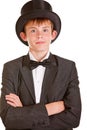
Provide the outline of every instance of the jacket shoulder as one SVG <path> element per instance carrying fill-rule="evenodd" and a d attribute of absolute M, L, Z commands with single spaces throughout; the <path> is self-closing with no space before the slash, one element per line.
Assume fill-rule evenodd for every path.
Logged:
<path fill-rule="evenodd" d="M 75 65 L 75 62 L 71 60 L 65 58 L 55 55 L 54 55 L 58 62 L 59 63 L 69 64 L 73 64 L 74 63 Z"/>
<path fill-rule="evenodd" d="M 24 56 L 21 56 L 21 57 L 11 60 L 3 64 L 6 66 L 9 65 L 16 65 L 21 63 Z"/>
<path fill-rule="evenodd" d="M 3 71 L 14 73 L 15 73 L 19 70 L 22 65 L 22 60 L 24 56 L 22 56 L 20 57 L 15 59 L 7 62 L 5 64 L 4 62 Z"/>
<path fill-rule="evenodd" d="M 58 63 L 59 70 L 60 69 L 65 71 L 66 70 L 68 72 L 72 70 L 72 68 L 76 68 L 76 63 L 73 61 L 59 56 L 55 55 L 54 55 Z"/>

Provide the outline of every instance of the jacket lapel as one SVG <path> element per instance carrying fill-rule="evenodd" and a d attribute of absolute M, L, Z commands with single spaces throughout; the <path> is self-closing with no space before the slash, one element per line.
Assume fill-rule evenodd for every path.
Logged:
<path fill-rule="evenodd" d="M 21 73 L 24 80 L 27 88 L 32 97 L 35 103 L 35 97 L 34 86 L 33 81 L 32 72 L 29 68 L 29 64 L 30 58 L 29 60 L 29 55 L 23 57 L 22 65 L 22 69 Z"/>
<path fill-rule="evenodd" d="M 54 55 L 50 54 L 50 59 L 52 64 L 48 67 L 46 69 L 43 82 L 42 89 L 41 98 L 40 102 L 43 103 L 45 100 L 47 94 L 50 88 L 54 82 L 56 76 L 58 71 L 58 63 Z"/>

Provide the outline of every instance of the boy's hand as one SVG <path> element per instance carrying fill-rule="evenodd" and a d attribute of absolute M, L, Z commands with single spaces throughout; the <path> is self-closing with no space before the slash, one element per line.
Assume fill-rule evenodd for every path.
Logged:
<path fill-rule="evenodd" d="M 5 98 L 8 104 L 14 107 L 23 107 L 22 102 L 21 103 L 20 99 L 16 94 L 10 93 L 10 94 L 5 96 Z"/>
<path fill-rule="evenodd" d="M 57 114 L 65 110 L 64 101 L 60 101 L 56 102 L 53 102 L 45 105 L 46 108 L 48 113 L 48 116 L 52 115 Z"/>

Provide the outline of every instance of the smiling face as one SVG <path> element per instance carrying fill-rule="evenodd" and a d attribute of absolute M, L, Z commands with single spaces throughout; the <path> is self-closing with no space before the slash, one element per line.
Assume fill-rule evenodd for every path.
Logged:
<path fill-rule="evenodd" d="M 25 41 L 27 41 L 30 49 L 30 51 L 34 51 L 37 52 L 42 51 L 46 51 L 46 53 L 49 49 L 50 44 L 53 39 L 55 39 L 55 38 L 57 34 L 58 33 L 54 30 L 53 29 L 53 25 L 51 21 L 46 19 L 44 20 L 32 20 L 30 21 L 25 25 L 24 32 L 22 32 L 20 33 L 20 37 Z"/>

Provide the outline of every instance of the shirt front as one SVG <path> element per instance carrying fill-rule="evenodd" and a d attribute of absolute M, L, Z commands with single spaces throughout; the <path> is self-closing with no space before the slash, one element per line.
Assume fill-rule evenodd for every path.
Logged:
<path fill-rule="evenodd" d="M 42 87 L 43 80 L 46 67 L 44 67 L 41 65 L 39 65 L 39 66 L 32 70 L 33 78 L 34 86 L 36 101 L 36 103 L 39 103 L 40 101 L 40 99 Z M 38 62 L 34 57 L 30 51 L 29 53 L 30 59 Z M 48 58 L 50 54 L 50 53 L 49 51 L 42 61 Z"/>

